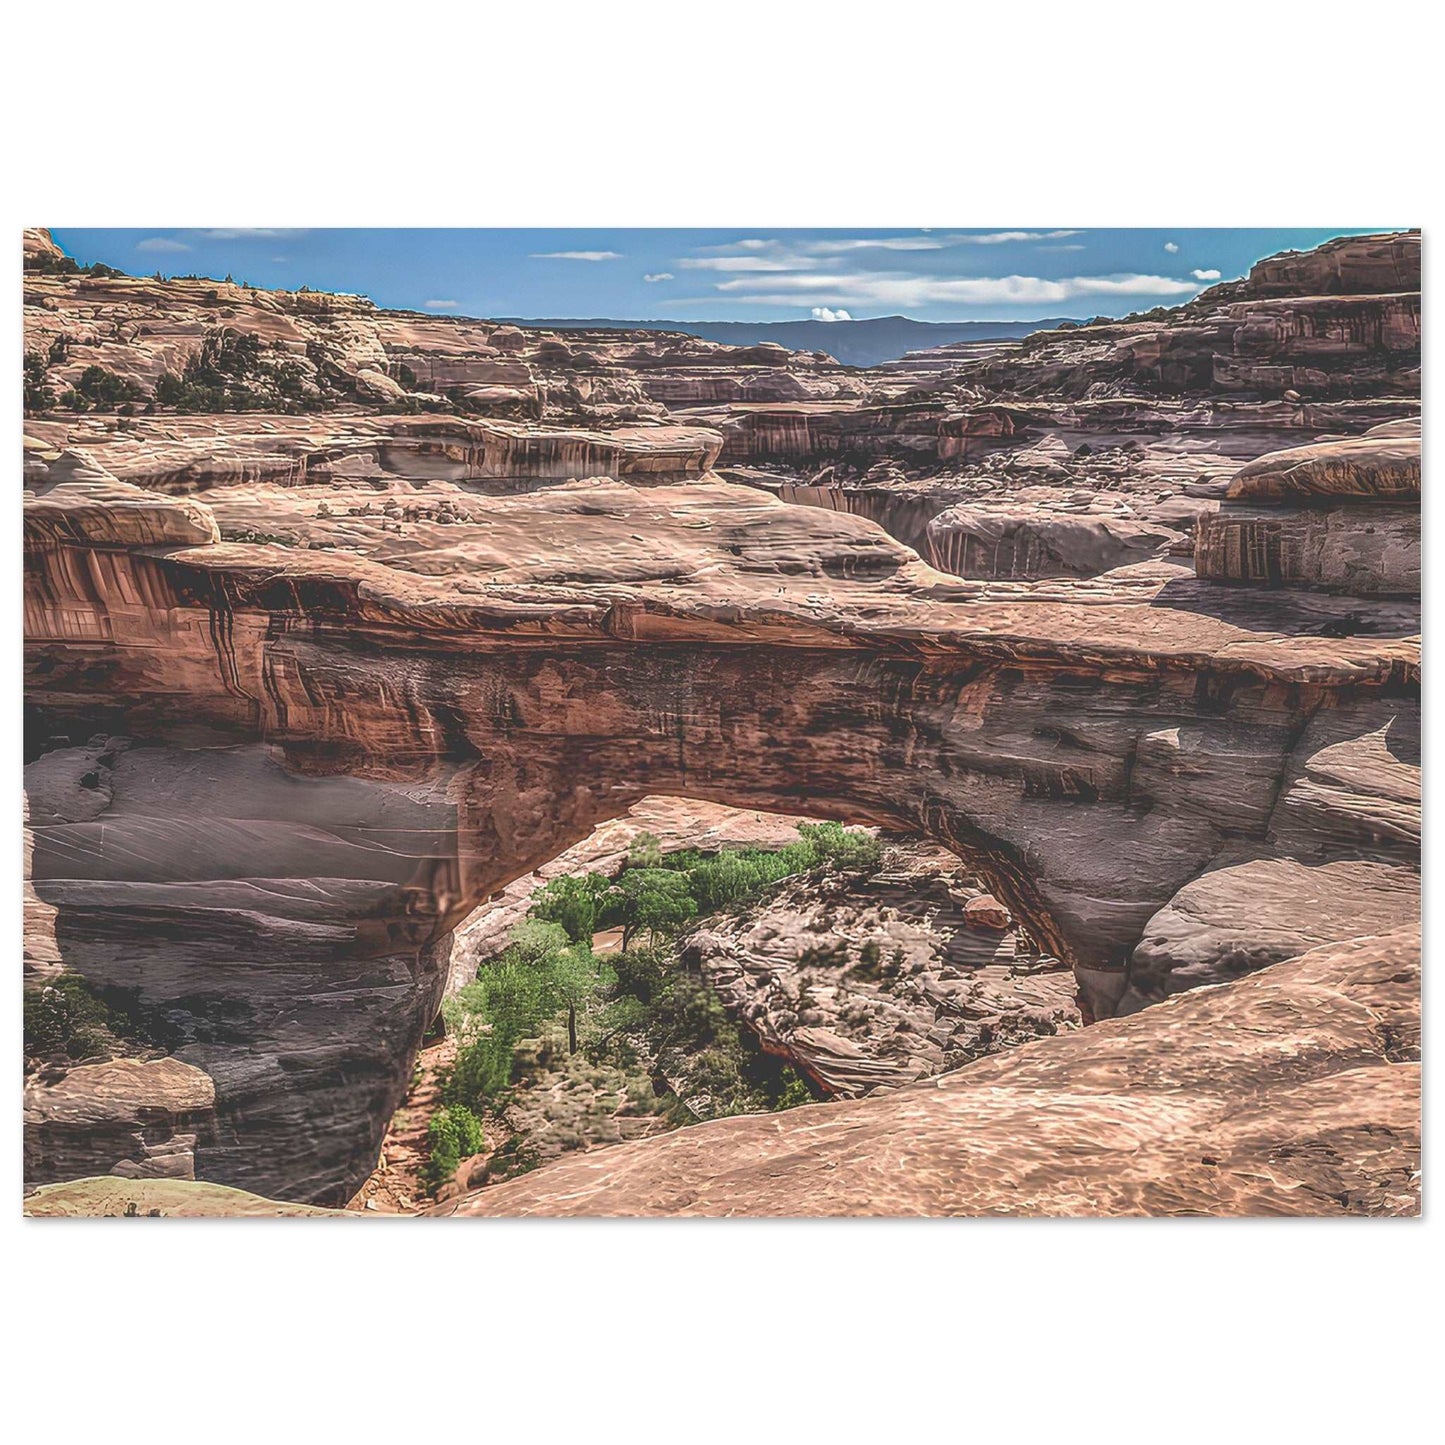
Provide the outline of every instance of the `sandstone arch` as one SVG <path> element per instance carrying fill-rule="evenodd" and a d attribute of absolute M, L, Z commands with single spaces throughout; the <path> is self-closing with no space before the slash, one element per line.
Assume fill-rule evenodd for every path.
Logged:
<path fill-rule="evenodd" d="M 29 776 L 37 923 L 51 922 L 35 959 L 133 994 L 173 1039 L 172 1058 L 213 1081 L 213 1105 L 189 1088 L 121 1127 L 127 1149 L 161 1161 L 190 1146 L 199 1176 L 290 1199 L 337 1203 L 365 1174 L 444 982 L 448 932 L 487 896 L 651 792 L 915 828 L 965 853 L 1048 949 L 1073 963 L 1091 1011 L 1108 1015 L 1126 995 L 1129 959 L 1152 917 L 1231 848 L 1271 855 L 1273 815 L 1310 720 L 1372 707 L 1417 708 L 1413 610 L 1382 603 L 1366 636 L 1321 636 L 1343 603 L 1275 597 L 1263 627 L 1243 602 L 1158 564 L 1095 583 L 992 588 L 946 580 L 861 519 L 789 507 L 753 490 L 712 483 L 642 489 L 604 480 L 468 506 L 463 488 L 444 552 L 389 558 L 379 530 L 370 555 L 220 543 L 207 508 L 84 478 L 55 485 L 28 504 L 28 691 L 38 736 Z M 86 1117 L 49 1118 L 37 1104 L 34 1159 L 62 1157 L 46 1140 L 85 1136 Z M 97 1173 L 107 1167 L 105 1123 L 96 1125 Z"/>

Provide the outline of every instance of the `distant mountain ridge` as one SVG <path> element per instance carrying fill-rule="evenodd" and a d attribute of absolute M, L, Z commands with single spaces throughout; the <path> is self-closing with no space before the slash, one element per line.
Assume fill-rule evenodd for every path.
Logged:
<path fill-rule="evenodd" d="M 871 366 L 900 358 L 908 352 L 966 341 L 1017 339 L 1039 330 L 1051 329 L 1067 318 L 1009 321 L 925 322 L 899 315 L 874 318 L 827 322 L 810 319 L 772 322 L 718 321 L 695 322 L 618 320 L 614 319 L 499 318 L 515 324 L 561 330 L 579 329 L 649 330 L 683 332 L 709 341 L 744 346 L 772 342 L 795 351 L 824 351 L 846 365 Z"/>

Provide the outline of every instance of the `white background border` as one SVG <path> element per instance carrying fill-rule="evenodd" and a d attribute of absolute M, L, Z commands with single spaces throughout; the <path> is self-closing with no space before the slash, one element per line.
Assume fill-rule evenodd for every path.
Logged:
<path fill-rule="evenodd" d="M 1311 5 L 994 4 L 603 3 L 532 6 L 432 3 L 379 23 L 358 7 L 293 3 L 102 5 L 81 1 L 10 12 L 4 46 L 6 292 L 12 329 L 3 360 L 10 457 L 20 460 L 18 230 L 25 225 L 645 225 L 1049 227 L 1104 225 L 1434 225 L 1440 203 L 1438 156 L 1421 163 L 1440 97 L 1422 10 Z M 12 1177 L 4 1234 L 11 1437 L 284 1442 L 349 1436 L 614 1439 L 948 1439 L 1272 1442 L 1407 1437 L 1434 1416 L 1427 1328 L 1439 1325 L 1439 1230 L 1411 1222 L 385 1223 L 26 1224 L 19 1220 L 18 1109 L 1 1109 Z M 19 479 L 7 510 L 6 740 L 13 800 L 1 863 L 13 943 L 19 939 Z M 7 1058 L 20 1052 L 18 979 L 6 991 Z"/>

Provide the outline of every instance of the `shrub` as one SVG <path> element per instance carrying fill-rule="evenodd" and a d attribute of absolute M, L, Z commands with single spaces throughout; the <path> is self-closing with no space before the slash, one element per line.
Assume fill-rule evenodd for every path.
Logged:
<path fill-rule="evenodd" d="M 33 414 L 46 411 L 55 405 L 55 393 L 47 383 L 46 361 L 37 353 L 27 352 L 24 357 L 23 407 L 26 414 Z"/>
<path fill-rule="evenodd" d="M 24 269 L 31 273 L 67 276 L 80 275 L 101 279 L 126 276 L 123 271 L 100 262 L 95 262 L 82 267 L 70 256 L 42 253 L 26 257 Z"/>
<path fill-rule="evenodd" d="M 100 1057 L 109 1058 L 151 1049 L 170 1049 L 180 1041 L 179 1034 L 161 1015 L 140 1005 L 138 990 L 98 989 L 78 974 L 63 973 L 39 986 L 26 988 L 23 995 L 23 1039 L 26 1059 L 40 1059 L 62 1054 L 75 1061 Z"/>
<path fill-rule="evenodd" d="M 155 384 L 156 403 L 185 412 L 247 411 L 271 407 L 290 412 L 315 409 L 334 398 L 334 388 L 321 370 L 322 349 L 308 344 L 308 354 L 319 369 L 316 375 L 275 343 L 265 351 L 258 335 L 223 326 L 206 334 L 199 351 L 188 360 L 180 376 L 165 372 Z"/>
<path fill-rule="evenodd" d="M 843 871 L 860 873 L 876 870 L 881 859 L 882 847 L 877 839 L 868 834 L 848 830 L 835 821 L 813 824 L 800 824 L 798 833 L 815 852 L 821 862 L 831 864 Z"/>
<path fill-rule="evenodd" d="M 223 386 L 228 378 L 243 378 L 256 373 L 260 364 L 260 339 L 256 334 L 240 332 L 226 326 L 205 335 L 200 351 L 188 361 L 185 371 L 186 381 L 212 386 Z"/>
<path fill-rule="evenodd" d="M 804 1078 L 793 1067 L 785 1065 L 780 1072 L 781 1087 L 775 1100 L 772 1104 L 773 1110 L 778 1111 L 814 1102 L 816 1097 Z"/>
<path fill-rule="evenodd" d="M 671 963 L 671 950 L 655 947 L 634 947 L 614 955 L 610 958 L 619 991 L 649 1004 L 664 986 Z"/>
<path fill-rule="evenodd" d="M 429 1156 L 425 1171 L 425 1182 L 433 1192 L 453 1177 L 463 1158 L 478 1153 L 483 1146 L 484 1136 L 481 1122 L 472 1110 L 463 1105 L 453 1103 L 446 1105 L 431 1118 L 427 1131 Z"/>
<path fill-rule="evenodd" d="M 635 838 L 630 846 L 628 866 L 632 868 L 645 869 L 660 868 L 664 866 L 664 857 L 659 840 L 652 833 L 644 831 Z"/>
<path fill-rule="evenodd" d="M 61 396 L 60 403 L 63 407 L 78 411 L 98 410 L 102 411 L 113 410 L 122 404 L 144 400 L 147 394 L 138 384 L 98 365 L 91 365 L 84 370 L 76 383 Z"/>
<path fill-rule="evenodd" d="M 23 1032 L 26 1057 L 42 1057 L 59 1053 L 69 1054 L 72 1040 L 106 1023 L 109 1013 L 78 975 L 65 974 L 40 987 L 25 990 L 23 1001 Z"/>

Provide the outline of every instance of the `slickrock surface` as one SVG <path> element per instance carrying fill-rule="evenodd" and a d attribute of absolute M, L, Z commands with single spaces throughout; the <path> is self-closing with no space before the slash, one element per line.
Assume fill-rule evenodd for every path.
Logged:
<path fill-rule="evenodd" d="M 1085 1019 L 1145 1008 L 1126 1036 L 1144 1038 L 1167 995 L 1335 939 L 1418 924 L 1418 561 L 1407 420 L 1418 415 L 1418 294 L 1277 295 L 1300 265 L 1226 288 L 1158 318 L 1050 333 L 914 391 L 905 374 L 871 378 L 820 359 L 614 332 L 596 338 L 377 311 L 359 298 L 54 273 L 38 236 L 26 280 L 26 342 L 58 391 L 96 363 L 149 387 L 231 331 L 260 337 L 268 367 L 240 378 L 226 414 L 46 412 L 26 419 L 25 593 L 31 870 L 26 965 L 32 983 L 73 972 L 214 1089 L 212 1102 L 100 1086 L 105 1060 L 34 1060 L 27 1101 L 34 1179 L 167 1169 L 281 1198 L 341 1204 L 366 1177 L 453 968 L 454 933 L 475 910 L 652 795 L 911 831 L 953 850 L 1044 951 L 1072 968 Z M 965 579 L 937 570 L 900 542 L 958 505 L 1026 519 L 1019 538 L 1085 528 L 1062 552 L 1022 539 Z M 809 399 L 668 406 L 645 390 L 685 374 L 758 385 L 795 375 Z M 1408 266 L 1409 244 L 1371 240 L 1327 260 L 1339 281 Z M 1226 496 L 1246 463 L 1305 443 L 1311 458 L 1266 462 L 1238 483 L 1271 496 Z M 1359 892 L 1356 911 L 1311 906 L 1341 883 Z M 1119 557 L 1099 536 L 1146 539 Z M 816 452 L 832 476 L 797 470 Z"/>
<path fill-rule="evenodd" d="M 341 1211 L 267 1199 L 248 1192 L 210 1183 L 169 1180 L 129 1180 L 98 1176 L 45 1186 L 25 1196 L 24 1209 L 26 1216 L 44 1218 L 98 1218 L 121 1217 L 160 1218 L 305 1217 L 352 1217 Z"/>
<path fill-rule="evenodd" d="M 942 1077 L 865 1099 L 724 1120 L 563 1161 L 434 1209 L 443 1215 L 1260 1215 L 1417 1214 L 1419 1207 L 1419 935 L 1404 932 L 1328 946 L 1228 985 L 1182 995 L 1137 1016 L 1022 1046 Z"/>

